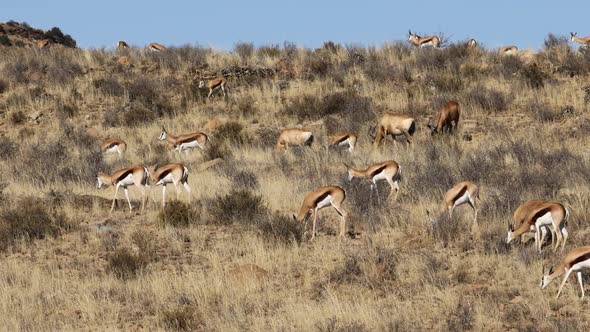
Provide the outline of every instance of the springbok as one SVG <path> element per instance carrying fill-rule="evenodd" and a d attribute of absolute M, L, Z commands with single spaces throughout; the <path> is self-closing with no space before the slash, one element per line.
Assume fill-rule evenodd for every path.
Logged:
<path fill-rule="evenodd" d="M 431 131 L 433 135 L 437 133 L 442 133 L 446 132 L 450 133 L 454 130 L 456 131 L 459 122 L 460 116 L 461 111 L 459 103 L 455 101 L 450 101 L 441 106 L 436 117 L 431 117 L 427 126 Z"/>
<path fill-rule="evenodd" d="M 126 42 L 121 40 L 117 42 L 117 49 L 128 49 L 129 47 L 129 46 Z"/>
<path fill-rule="evenodd" d="M 337 212 L 341 216 L 339 237 L 344 237 L 347 218 L 348 218 L 348 214 L 342 206 L 346 196 L 345 190 L 338 186 L 324 186 L 314 190 L 306 195 L 303 201 L 303 203 L 297 216 L 293 215 L 293 218 L 297 221 L 303 224 L 310 213 L 312 218 L 312 233 L 311 240 L 315 238 L 316 229 L 317 211 L 328 206 L 332 206 Z"/>
<path fill-rule="evenodd" d="M 277 141 L 275 149 L 278 152 L 285 148 L 285 150 L 290 146 L 311 146 L 314 138 L 312 132 L 302 129 L 292 128 L 282 130 Z"/>
<path fill-rule="evenodd" d="M 576 33 L 570 32 L 571 36 L 571 41 L 573 42 L 577 42 L 582 45 L 584 46 L 588 46 L 590 43 L 590 36 L 584 37 L 583 38 L 577 37 L 577 31 Z"/>
<path fill-rule="evenodd" d="M 127 143 L 124 141 L 120 139 L 108 139 L 104 141 L 100 144 L 101 150 L 104 154 L 117 153 L 120 155 L 127 150 Z"/>
<path fill-rule="evenodd" d="M 466 46 L 470 48 L 474 48 L 477 47 L 478 44 L 476 40 L 472 38 L 470 39 L 466 42 Z"/>
<path fill-rule="evenodd" d="M 513 220 L 512 227 L 515 229 L 520 228 L 519 227 L 524 221 L 529 212 L 534 209 L 541 204 L 547 203 L 549 201 L 536 199 L 534 200 L 530 200 L 520 205 L 516 210 L 513 215 Z M 544 226 L 540 228 L 541 233 L 540 236 L 541 246 L 545 241 L 548 231 L 552 233 L 551 240 L 551 245 L 553 246 L 555 241 L 556 235 L 555 231 L 552 226 Z M 526 243 L 532 236 L 534 239 L 534 228 L 528 232 L 521 235 L 520 238 L 521 243 Z M 563 223 L 561 226 L 561 231 L 565 239 L 568 237 L 568 232 Z"/>
<path fill-rule="evenodd" d="M 130 201 L 127 187 L 134 185 L 142 189 L 142 206 L 141 211 L 143 212 L 145 207 L 146 191 L 145 193 L 146 187 L 149 187 L 149 172 L 146 167 L 139 165 L 118 170 L 111 175 L 103 173 L 97 173 L 97 188 L 100 189 L 103 185 L 107 186 L 111 185 L 115 186 L 115 192 L 110 211 L 111 213 L 113 211 L 119 188 L 122 187 L 124 190 L 125 196 L 129 204 L 130 212 L 133 210 Z"/>
<path fill-rule="evenodd" d="M 149 50 L 159 52 L 167 50 L 167 46 L 166 48 L 165 46 L 155 42 L 153 42 L 149 44 L 148 47 Z"/>
<path fill-rule="evenodd" d="M 572 272 L 576 272 L 576 276 L 581 289 L 581 298 L 583 298 L 585 294 L 583 285 L 582 270 L 590 268 L 590 246 L 582 246 L 584 247 L 579 247 L 572 250 L 567 254 L 556 268 L 552 267 L 545 271 L 540 284 L 541 289 L 544 289 L 554 280 L 565 273 L 565 274 L 559 287 L 556 297 L 558 299 L 562 289 Z"/>
<path fill-rule="evenodd" d="M 363 178 L 371 181 L 371 190 L 375 189 L 378 195 L 377 182 L 379 181 L 386 180 L 389 184 L 391 189 L 387 199 L 389 199 L 395 192 L 394 201 L 396 200 L 400 190 L 398 182 L 401 180 L 401 168 L 398 163 L 392 160 L 389 160 L 372 165 L 363 170 L 354 168 L 345 163 L 343 164 L 347 167 L 349 181 L 356 177 Z"/>
<path fill-rule="evenodd" d="M 43 40 L 39 40 L 37 43 L 38 48 L 42 49 L 49 48 L 50 44 L 51 43 L 49 39 L 41 39 Z"/>
<path fill-rule="evenodd" d="M 500 55 L 516 55 L 516 54 L 518 51 L 518 47 L 513 45 L 509 46 L 501 47 L 499 51 Z"/>
<path fill-rule="evenodd" d="M 356 145 L 357 139 L 357 135 L 353 133 L 340 133 L 332 137 L 329 147 L 341 147 L 346 146 L 348 147 L 348 151 L 352 153 Z"/>
<path fill-rule="evenodd" d="M 569 211 L 561 203 L 553 202 L 545 202 L 534 205 L 526 215 L 520 225 L 516 228 L 509 224 L 509 230 L 506 239 L 506 243 L 510 243 L 517 237 L 534 229 L 535 235 L 535 245 L 539 254 L 541 251 L 541 228 L 546 227 L 555 232 L 557 240 L 553 250 L 555 252 L 561 243 L 563 250 L 568 237 L 568 231 L 563 232 L 570 215 Z"/>
<path fill-rule="evenodd" d="M 447 212 L 452 220 L 452 214 L 454 209 L 459 206 L 466 203 L 474 210 L 474 223 L 477 223 L 478 207 L 477 209 L 476 199 L 480 201 L 478 186 L 474 182 L 468 181 L 464 181 L 455 185 L 444 194 L 443 199 L 440 205 L 440 214 Z M 427 209 L 427 214 L 430 215 L 430 213 Z"/>
<path fill-rule="evenodd" d="M 188 154 L 188 149 L 197 148 L 204 149 L 205 145 L 209 140 L 209 136 L 202 132 L 198 132 L 174 136 L 168 133 L 164 127 L 162 127 L 162 131 L 159 137 L 160 142 L 165 140 L 174 146 L 176 151 L 180 152 L 184 151 Z"/>
<path fill-rule="evenodd" d="M 411 136 L 415 133 L 416 127 L 415 120 L 411 117 L 404 115 L 399 115 L 390 113 L 386 113 L 379 122 L 378 127 L 370 127 L 368 131 L 369 136 L 374 140 L 374 145 L 379 145 L 385 137 L 389 134 L 393 135 L 394 141 L 396 136 L 404 135 L 408 144 L 412 144 L 412 140 Z"/>
<path fill-rule="evenodd" d="M 183 163 L 173 163 L 161 167 L 153 166 L 148 168 L 149 173 L 154 186 L 162 185 L 162 206 L 164 209 L 166 200 L 165 199 L 167 184 L 173 183 L 176 191 L 176 199 L 179 200 L 179 185 L 182 184 L 186 191 L 190 200 L 191 190 L 188 181 L 189 170 Z"/>
<path fill-rule="evenodd" d="M 413 45 L 421 47 L 431 46 L 435 48 L 438 48 L 440 44 L 440 38 L 437 36 L 432 36 L 422 37 L 418 35 L 413 33 L 409 29 L 408 34 L 408 39 Z"/>
<path fill-rule="evenodd" d="M 225 98 L 226 94 L 226 82 L 224 78 L 223 77 L 219 77 L 208 81 L 201 80 L 198 85 L 199 89 L 201 89 L 205 87 L 210 90 L 209 91 L 207 98 L 210 98 L 214 90 L 221 89 Z"/>

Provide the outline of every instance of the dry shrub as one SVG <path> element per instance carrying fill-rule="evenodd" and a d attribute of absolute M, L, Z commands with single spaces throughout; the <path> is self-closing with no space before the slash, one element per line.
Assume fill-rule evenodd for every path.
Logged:
<path fill-rule="evenodd" d="M 0 154 L 3 158 L 8 159 L 12 158 L 16 153 L 18 151 L 18 147 L 16 143 L 8 137 L 4 136 L 0 136 Z"/>
<path fill-rule="evenodd" d="M 7 91 L 9 86 L 7 82 L 3 80 L 0 79 L 0 94 L 2 94 Z"/>
<path fill-rule="evenodd" d="M 78 107 L 74 104 L 66 103 L 62 102 L 58 102 L 57 105 L 57 109 L 56 107 L 57 114 L 60 119 L 69 119 L 75 117 L 80 111 Z"/>
<path fill-rule="evenodd" d="M 92 82 L 93 86 L 97 89 L 102 93 L 106 95 L 113 96 L 121 96 L 124 94 L 125 90 L 124 86 L 114 77 L 107 77 L 105 78 L 94 79 Z"/>
<path fill-rule="evenodd" d="M 21 111 L 19 110 L 20 111 L 15 111 L 10 113 L 9 118 L 9 120 L 12 125 L 16 125 L 23 124 L 27 119 L 26 115 Z"/>
<path fill-rule="evenodd" d="M 157 244 L 159 243 L 158 238 L 154 234 L 149 232 L 145 230 L 135 230 L 131 235 L 131 239 L 133 244 L 137 247 L 140 254 L 147 262 L 152 262 L 157 260 L 157 252 L 158 248 Z"/>
<path fill-rule="evenodd" d="M 322 332 L 360 332 L 371 331 L 363 323 L 354 321 L 350 322 L 343 322 L 339 321 L 336 317 L 332 317 L 325 322 L 319 322 L 315 324 L 317 331 Z"/>
<path fill-rule="evenodd" d="M 266 204 L 262 196 L 257 195 L 246 189 L 235 189 L 225 195 L 219 195 L 208 204 L 209 208 L 209 212 L 213 218 L 212 223 L 221 225 L 240 224 L 255 224 L 261 216 L 264 216 L 267 212 Z"/>
<path fill-rule="evenodd" d="M 175 331 L 190 331 L 203 330 L 205 326 L 203 319 L 197 306 L 190 304 L 181 304 L 169 309 L 167 309 L 161 312 L 161 322 L 165 329 Z"/>
<path fill-rule="evenodd" d="M 187 227 L 199 223 L 200 219 L 201 206 L 200 202 L 190 204 L 177 200 L 172 200 L 166 204 L 165 208 L 160 211 L 158 215 L 158 220 L 161 225 L 167 225 L 175 227 Z"/>
<path fill-rule="evenodd" d="M 450 243 L 458 241 L 463 235 L 465 226 L 462 225 L 456 217 L 456 215 L 454 219 L 449 218 L 448 214 L 443 212 L 439 216 L 433 223 L 432 228 L 432 232 L 433 238 L 437 240 L 442 242 L 445 247 Z"/>
<path fill-rule="evenodd" d="M 544 72 L 535 64 L 531 64 L 523 67 L 520 73 L 523 80 L 527 86 L 534 89 L 538 89 L 544 87 L 545 81 L 549 76 Z"/>
<path fill-rule="evenodd" d="M 472 304 L 465 299 L 461 297 L 458 301 L 457 307 L 455 309 L 447 318 L 446 322 L 448 331 L 465 331 L 473 329 L 475 320 L 475 311 Z"/>
<path fill-rule="evenodd" d="M 146 268 L 149 263 L 144 256 L 132 252 L 129 248 L 125 247 L 118 249 L 108 257 L 108 269 L 116 278 L 125 280 L 134 278 Z"/>
<path fill-rule="evenodd" d="M 83 71 L 82 67 L 74 61 L 74 60 L 70 55 L 62 54 L 62 56 L 52 58 L 47 67 L 47 77 L 50 81 L 59 85 L 65 85 L 74 81 L 75 78 L 82 75 Z"/>
<path fill-rule="evenodd" d="M 493 89 L 489 89 L 479 85 L 472 89 L 467 95 L 467 99 L 471 101 L 475 105 L 487 111 L 500 112 L 506 111 L 508 107 L 508 101 L 504 93 Z"/>
<path fill-rule="evenodd" d="M 330 282 L 339 283 L 347 283 L 362 286 L 374 290 L 386 291 L 392 287 L 392 283 L 397 280 L 398 276 L 397 270 L 399 263 L 399 257 L 393 249 L 376 246 L 374 247 L 366 247 L 360 250 L 346 252 L 345 257 L 344 264 L 338 267 L 330 273 L 329 278 Z"/>
<path fill-rule="evenodd" d="M 215 132 L 215 140 L 225 141 L 227 143 L 240 146 L 241 145 L 249 143 L 251 139 L 247 133 L 243 130 L 243 126 L 240 122 L 236 121 L 227 121 L 217 128 Z"/>
<path fill-rule="evenodd" d="M 258 114 L 258 109 L 256 105 L 256 101 L 250 96 L 245 96 L 247 97 L 240 98 L 237 103 L 236 108 L 237 108 L 237 112 L 243 116 L 244 117 L 249 117 Z"/>
<path fill-rule="evenodd" d="M 160 88 L 159 84 L 153 79 L 145 77 L 138 77 L 129 84 L 128 88 L 129 98 L 133 101 L 137 100 L 142 102 L 149 103 L 153 102 L 157 98 L 159 94 Z"/>
<path fill-rule="evenodd" d="M 229 159 L 234 155 L 225 141 L 215 139 L 209 142 L 205 151 L 207 161 L 208 160 L 213 160 L 218 158 L 225 159 Z"/>
<path fill-rule="evenodd" d="M 257 56 L 261 58 L 264 57 L 279 58 L 281 55 L 281 49 L 279 45 L 278 44 L 274 44 L 272 45 L 268 45 L 260 46 L 256 51 Z"/>
<path fill-rule="evenodd" d="M 250 59 L 254 53 L 255 48 L 253 44 L 254 43 L 246 42 L 240 42 L 235 44 L 234 48 L 234 52 L 239 56 L 244 64 L 247 64 Z"/>
<path fill-rule="evenodd" d="M 144 124 L 153 122 L 157 117 L 157 113 L 147 108 L 141 103 L 133 103 L 132 106 L 121 114 L 120 123 L 122 125 L 130 127 L 136 127 Z"/>
<path fill-rule="evenodd" d="M 266 241 L 275 244 L 290 244 L 294 243 L 298 245 L 303 241 L 303 230 L 301 226 L 298 222 L 287 216 L 277 213 L 269 214 L 266 217 L 261 219 L 258 223 L 257 227 L 259 231 L 259 235 Z"/>
<path fill-rule="evenodd" d="M 556 120 L 560 117 L 559 113 L 553 110 L 545 103 L 540 102 L 536 100 L 534 100 L 527 105 L 528 111 L 532 113 L 534 118 L 541 122 L 552 122 Z"/>

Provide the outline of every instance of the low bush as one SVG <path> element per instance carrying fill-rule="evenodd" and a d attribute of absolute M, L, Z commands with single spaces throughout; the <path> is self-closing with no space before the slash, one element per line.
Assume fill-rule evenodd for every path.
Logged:
<path fill-rule="evenodd" d="M 209 208 L 209 212 L 213 218 L 212 223 L 224 225 L 235 224 L 248 224 L 252 225 L 257 223 L 260 217 L 265 215 L 267 212 L 266 204 L 261 196 L 255 194 L 245 189 L 232 190 L 229 194 L 224 195 L 220 195 L 210 201 Z"/>
<path fill-rule="evenodd" d="M 165 208 L 160 211 L 158 215 L 158 220 L 161 225 L 167 225 L 175 227 L 187 227 L 195 224 L 200 221 L 201 207 L 200 203 L 194 203 L 189 204 L 178 200 L 172 200 L 166 204 Z"/>
<path fill-rule="evenodd" d="M 124 247 L 119 249 L 118 249 L 108 257 L 108 271 L 114 275 L 117 279 L 131 279 L 136 277 L 148 266 L 148 262 L 144 256 L 132 252 L 129 248 Z"/>
<path fill-rule="evenodd" d="M 294 243 L 299 245 L 303 240 L 303 231 L 301 226 L 298 222 L 287 216 L 276 213 L 270 214 L 258 222 L 257 226 L 260 235 L 265 241 L 276 244 L 289 244 Z"/>

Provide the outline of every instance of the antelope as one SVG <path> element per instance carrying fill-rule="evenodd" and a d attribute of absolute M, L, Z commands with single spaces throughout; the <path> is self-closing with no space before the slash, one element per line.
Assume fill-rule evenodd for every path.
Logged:
<path fill-rule="evenodd" d="M 104 141 L 103 141 L 100 146 L 102 152 L 107 154 L 112 153 L 117 153 L 120 155 L 127 150 L 127 146 L 126 142 L 120 139 L 108 139 Z"/>
<path fill-rule="evenodd" d="M 338 134 L 333 137 L 329 146 L 332 147 L 337 147 L 348 146 L 348 151 L 352 153 L 356 145 L 357 139 L 357 135 L 353 133 L 341 133 L 339 134 Z"/>
<path fill-rule="evenodd" d="M 466 42 L 466 46 L 470 48 L 474 48 L 477 47 L 478 44 L 476 40 L 472 38 L 470 39 Z"/>
<path fill-rule="evenodd" d="M 398 182 L 401 180 L 401 168 L 398 163 L 392 160 L 389 160 L 372 165 L 363 170 L 358 169 L 351 167 L 345 163 L 343 164 L 347 167 L 348 177 L 350 181 L 355 177 L 364 178 L 371 181 L 371 190 L 375 189 L 378 197 L 377 182 L 379 181 L 386 180 L 389 184 L 391 189 L 388 198 L 389 200 L 395 191 L 394 201 L 396 201 L 400 190 Z"/>
<path fill-rule="evenodd" d="M 43 40 L 39 40 L 37 43 L 38 48 L 42 49 L 47 48 L 50 46 L 50 40 L 48 39 L 41 39 Z"/>
<path fill-rule="evenodd" d="M 288 149 L 289 145 L 294 146 L 311 146 L 314 138 L 312 132 L 302 129 L 292 128 L 282 130 L 277 141 L 275 149 L 277 152 L 283 149 Z"/>
<path fill-rule="evenodd" d="M 169 134 L 163 126 L 162 131 L 159 137 L 160 142 L 165 140 L 174 146 L 175 150 L 181 152 L 183 151 L 188 152 L 188 149 L 196 148 L 197 147 L 203 150 L 205 145 L 209 140 L 209 136 L 202 132 L 198 132 L 187 134 L 183 134 L 178 136 L 174 136 Z"/>
<path fill-rule="evenodd" d="M 311 240 L 313 240 L 315 236 L 317 214 L 318 210 L 327 207 L 331 205 L 337 212 L 341 216 L 339 237 L 344 237 L 346 222 L 349 214 L 343 209 L 342 204 L 346 197 L 345 190 L 338 186 L 324 186 L 316 189 L 305 196 L 302 206 L 297 216 L 293 215 L 293 219 L 303 224 L 307 218 L 309 214 L 311 214 L 312 220 L 312 235 Z"/>
<path fill-rule="evenodd" d="M 152 51 L 156 51 L 159 52 L 167 50 L 167 49 L 165 46 L 155 42 L 153 42 L 148 45 L 148 49 Z"/>
<path fill-rule="evenodd" d="M 121 40 L 117 42 L 117 48 L 120 49 L 128 49 L 129 47 L 129 46 L 126 42 Z"/>
<path fill-rule="evenodd" d="M 378 125 L 378 128 L 374 127 L 370 127 L 368 132 L 370 137 L 374 139 L 374 145 L 379 145 L 386 135 L 391 134 L 394 138 L 394 143 L 396 136 L 404 135 L 408 144 L 411 145 L 412 141 L 411 137 L 414 133 L 416 129 L 415 120 L 409 116 L 403 115 L 398 115 L 391 113 L 386 113 L 382 118 Z"/>
<path fill-rule="evenodd" d="M 543 202 L 533 206 L 517 229 L 515 226 L 509 225 L 509 230 L 506 239 L 506 243 L 511 243 L 513 239 L 531 230 L 535 230 L 535 245 L 539 254 L 541 251 L 541 227 L 547 227 L 552 228 L 556 235 L 557 240 L 553 250 L 555 252 L 561 243 L 563 251 L 568 235 L 568 231 L 563 232 L 562 229 L 564 229 L 570 215 L 569 211 L 561 203 L 551 202 Z"/>
<path fill-rule="evenodd" d="M 187 167 L 181 163 L 173 163 L 160 167 L 152 166 L 148 169 L 150 177 L 154 184 L 154 186 L 162 185 L 162 207 L 165 208 L 165 202 L 166 188 L 167 184 L 172 183 L 176 190 L 176 199 L 179 200 L 179 185 L 182 184 L 186 191 L 190 200 L 191 189 L 188 183 L 188 179 L 189 171 Z"/>
<path fill-rule="evenodd" d="M 149 172 L 146 167 L 138 165 L 118 170 L 111 175 L 103 173 L 97 173 L 97 188 L 100 189 L 103 185 L 107 186 L 111 185 L 115 186 L 115 192 L 110 211 L 111 213 L 113 211 L 119 188 L 123 187 L 129 206 L 131 213 L 132 207 L 130 201 L 127 187 L 134 185 L 142 189 L 142 206 L 141 210 L 143 213 L 145 206 L 145 201 L 146 195 L 145 190 L 149 185 Z"/>
<path fill-rule="evenodd" d="M 515 55 L 518 51 L 518 47 L 513 45 L 509 46 L 508 46 L 500 48 L 500 51 L 499 51 L 501 55 Z"/>
<path fill-rule="evenodd" d="M 577 37 L 577 31 L 576 33 L 570 32 L 571 36 L 571 41 L 573 42 L 577 42 L 582 45 L 587 46 L 590 44 L 590 36 L 584 37 L 583 38 Z"/>
<path fill-rule="evenodd" d="M 413 44 L 416 46 L 422 47 L 431 46 L 435 48 L 438 48 L 440 44 L 440 38 L 437 36 L 432 36 L 422 37 L 418 35 L 413 33 L 409 29 L 408 34 L 408 40 Z"/>
<path fill-rule="evenodd" d="M 548 201 L 544 200 L 540 200 L 530 200 L 520 205 L 516 210 L 513 215 L 513 222 L 512 226 L 515 230 L 521 225 L 529 212 L 536 207 Z M 549 226 L 544 226 L 540 228 L 541 233 L 540 237 L 541 244 L 543 244 L 549 230 L 553 236 L 551 238 L 553 247 L 556 236 L 555 232 L 553 228 Z M 528 232 L 521 235 L 520 238 L 521 243 L 525 243 L 529 240 L 531 235 L 534 237 L 534 233 Z M 569 235 L 565 226 L 566 225 L 561 225 L 561 231 L 565 238 Z M 525 239 L 525 235 L 530 236 Z"/>
<path fill-rule="evenodd" d="M 590 246 L 582 246 L 584 247 L 579 247 L 572 250 L 567 254 L 556 268 L 550 267 L 546 272 L 544 271 L 544 275 L 541 280 L 540 287 L 544 289 L 554 280 L 565 273 L 565 274 L 559 287 L 556 297 L 558 299 L 562 289 L 572 272 L 576 272 L 576 276 L 581 290 L 581 298 L 583 298 L 585 294 L 583 285 L 582 270 L 590 268 Z"/>
<path fill-rule="evenodd" d="M 474 223 L 477 223 L 478 210 L 475 199 L 480 200 L 478 186 L 474 182 L 468 181 L 464 181 L 457 184 L 446 192 L 440 205 L 440 213 L 442 214 L 448 211 L 450 219 L 452 219 L 453 210 L 457 207 L 466 203 L 474 210 Z M 427 214 L 430 215 L 430 213 L 427 209 Z"/>
<path fill-rule="evenodd" d="M 449 134 L 454 130 L 456 131 L 459 122 L 460 116 L 461 111 L 459 103 L 455 101 L 449 101 L 440 107 L 438 114 L 436 118 L 436 125 L 434 122 L 434 116 L 430 118 L 427 126 L 431 131 L 432 135 L 433 135 L 439 132 L 443 134 L 446 130 Z"/>
<path fill-rule="evenodd" d="M 224 78 L 223 77 L 219 77 L 211 80 L 206 81 L 202 80 L 199 83 L 198 87 L 201 89 L 205 87 L 210 90 L 209 91 L 207 98 L 210 98 L 214 90 L 221 89 L 225 98 L 226 94 L 226 82 Z"/>

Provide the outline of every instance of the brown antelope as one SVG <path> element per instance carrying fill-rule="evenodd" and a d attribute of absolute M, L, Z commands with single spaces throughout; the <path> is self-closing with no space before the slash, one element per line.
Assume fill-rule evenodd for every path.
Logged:
<path fill-rule="evenodd" d="M 103 185 L 107 186 L 111 185 L 115 186 L 115 192 L 110 212 L 113 211 L 119 188 L 122 187 L 129 205 L 130 211 L 132 211 L 132 206 L 130 202 L 127 186 L 132 186 L 134 185 L 138 187 L 142 190 L 142 206 L 141 211 L 143 212 L 145 207 L 146 191 L 145 193 L 146 187 L 149 187 L 149 172 L 147 168 L 143 166 L 134 166 L 122 169 L 115 172 L 111 175 L 103 173 L 97 173 L 97 188 L 100 189 Z"/>
<path fill-rule="evenodd" d="M 520 225 L 516 228 L 510 224 L 506 239 L 506 243 L 510 243 L 517 237 L 534 229 L 535 235 L 535 245 L 539 254 L 541 251 L 541 228 L 546 227 L 555 232 L 557 241 L 553 250 L 555 252 L 561 243 L 563 250 L 568 237 L 568 231 L 563 232 L 570 215 L 568 210 L 560 203 L 552 202 L 544 202 L 533 206 L 525 217 Z"/>
<path fill-rule="evenodd" d="M 442 133 L 446 132 L 450 133 L 454 130 L 456 131 L 459 122 L 460 116 L 461 111 L 459 103 L 455 101 L 450 101 L 441 106 L 436 117 L 436 122 L 434 116 L 430 118 L 427 126 L 431 131 L 433 135 L 437 133 Z"/>
<path fill-rule="evenodd" d="M 512 46 L 501 47 L 499 51 L 500 55 L 516 55 L 517 51 L 518 53 L 518 48 L 517 46 L 511 45 Z"/>
<path fill-rule="evenodd" d="M 516 210 L 513 215 L 513 220 L 512 227 L 515 229 L 520 228 L 519 227 L 524 221 L 529 212 L 534 209 L 541 204 L 548 203 L 548 201 L 536 199 L 537 200 L 530 200 L 520 205 Z M 540 228 L 541 233 L 540 236 L 541 246 L 545 241 L 545 239 L 549 231 L 552 235 L 551 239 L 553 247 L 555 240 L 556 236 L 555 231 L 551 226 L 544 226 Z M 526 243 L 532 236 L 534 239 L 534 228 L 528 232 L 521 235 L 520 238 L 521 243 Z M 568 235 L 567 229 L 562 224 L 561 231 L 566 239 Z"/>
<path fill-rule="evenodd" d="M 126 142 L 120 139 L 107 139 L 101 143 L 101 151 L 106 154 L 114 153 L 118 153 L 120 155 L 127 150 L 127 146 Z"/>
<path fill-rule="evenodd" d="M 167 50 L 167 46 L 166 48 L 165 46 L 155 42 L 148 44 L 148 49 L 152 51 L 156 51 L 159 52 Z"/>
<path fill-rule="evenodd" d="M 302 129 L 292 128 L 282 130 L 277 141 L 275 148 L 277 152 L 286 149 L 290 146 L 311 146 L 314 138 L 312 132 Z"/>
<path fill-rule="evenodd" d="M 472 38 L 470 39 L 466 42 L 466 46 L 470 48 L 474 48 L 477 47 L 478 44 L 476 40 Z"/>
<path fill-rule="evenodd" d="M 348 151 L 352 153 L 356 145 L 357 139 L 357 135 L 353 133 L 341 133 L 332 137 L 332 139 L 329 146 L 332 147 L 341 147 L 346 146 L 348 147 Z"/>
<path fill-rule="evenodd" d="M 582 45 L 587 46 L 590 44 L 590 36 L 584 37 L 583 38 L 577 37 L 577 31 L 576 33 L 570 32 L 571 36 L 571 41 L 573 42 L 577 42 Z"/>
<path fill-rule="evenodd" d="M 413 44 L 416 46 L 422 47 L 431 46 L 435 48 L 438 48 L 440 44 L 440 38 L 437 36 L 432 36 L 422 37 L 418 35 L 413 33 L 409 29 L 408 34 L 408 40 Z"/>
<path fill-rule="evenodd" d="M 477 185 L 470 181 L 464 181 L 457 184 L 446 192 L 440 205 L 440 214 L 447 212 L 452 220 L 452 214 L 454 209 L 459 206 L 466 203 L 474 210 L 474 223 L 478 222 L 477 221 L 478 209 L 476 203 L 476 199 L 479 200 L 479 189 Z M 426 214 L 430 215 L 429 210 Z"/>
<path fill-rule="evenodd" d="M 582 246 L 584 247 L 579 247 L 572 250 L 567 254 L 556 268 L 552 267 L 545 271 L 540 284 L 541 289 L 545 289 L 550 283 L 565 273 L 565 274 L 559 287 L 556 297 L 558 299 L 562 289 L 572 272 L 576 272 L 576 276 L 581 289 L 581 298 L 583 298 L 585 294 L 583 285 L 582 270 L 590 268 L 590 246 Z"/>
<path fill-rule="evenodd" d="M 175 150 L 180 152 L 184 151 L 188 154 L 188 149 L 197 148 L 204 149 L 205 145 L 209 140 L 209 136 L 202 132 L 198 132 L 187 134 L 183 134 L 178 136 L 174 136 L 168 133 L 164 127 L 162 127 L 162 131 L 159 137 L 160 142 L 165 140 L 174 146 Z"/>
<path fill-rule="evenodd" d="M 190 200 L 191 189 L 188 183 L 188 179 L 189 171 L 187 167 L 181 163 L 173 163 L 161 167 L 151 166 L 148 170 L 154 186 L 162 185 L 162 207 L 165 207 L 166 185 L 171 183 L 174 185 L 176 192 L 176 199 L 179 200 L 179 185 L 182 184 L 186 191 Z"/>
<path fill-rule="evenodd" d="M 207 98 L 209 98 L 212 94 L 214 90 L 221 89 L 225 98 L 226 94 L 226 82 L 224 78 L 223 77 L 219 77 L 208 81 L 201 80 L 198 85 L 199 89 L 201 89 L 205 87 L 210 90 L 209 91 Z"/>
<path fill-rule="evenodd" d="M 389 184 L 391 189 L 387 199 L 389 199 L 395 192 L 394 201 L 396 200 L 400 190 L 398 182 L 401 180 L 401 168 L 398 163 L 392 160 L 389 160 L 375 164 L 363 170 L 353 168 L 344 163 L 347 169 L 349 181 L 356 177 L 363 178 L 371 181 L 371 190 L 375 189 L 378 198 L 377 182 L 379 181 L 386 180 Z"/>
<path fill-rule="evenodd" d="M 42 49 L 47 48 L 49 48 L 50 44 L 50 40 L 48 39 L 41 39 L 43 40 L 39 40 L 37 43 L 38 48 Z"/>
<path fill-rule="evenodd" d="M 117 44 L 117 48 L 120 49 L 128 49 L 129 47 L 129 45 L 124 41 L 118 41 Z"/>
<path fill-rule="evenodd" d="M 346 193 L 341 187 L 335 186 L 325 186 L 316 189 L 305 196 L 302 206 L 297 216 L 293 215 L 293 218 L 297 221 L 303 224 L 310 213 L 312 218 L 312 233 L 311 240 L 315 238 L 316 229 L 317 211 L 328 206 L 332 206 L 337 212 L 341 216 L 339 237 L 344 237 L 345 230 L 348 214 L 344 209 L 342 205 L 346 197 Z"/>
<path fill-rule="evenodd" d="M 404 135 L 408 144 L 412 144 L 412 140 L 411 136 L 415 133 L 416 127 L 415 120 L 411 117 L 404 115 L 398 115 L 390 113 L 386 113 L 380 121 L 377 128 L 373 127 L 369 128 L 369 135 L 374 141 L 373 145 L 379 145 L 386 136 L 390 134 L 394 137 L 394 143 L 396 136 Z"/>

